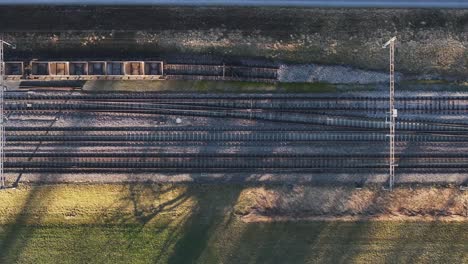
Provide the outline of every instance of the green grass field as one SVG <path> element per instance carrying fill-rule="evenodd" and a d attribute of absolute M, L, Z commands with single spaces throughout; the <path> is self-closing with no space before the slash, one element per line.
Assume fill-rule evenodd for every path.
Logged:
<path fill-rule="evenodd" d="M 386 221 L 354 222 L 299 222 L 243 223 L 236 214 L 244 185 L 115 185 L 69 185 L 25 186 L 0 192 L 0 263 L 468 263 L 468 225 L 464 222 L 408 222 Z"/>

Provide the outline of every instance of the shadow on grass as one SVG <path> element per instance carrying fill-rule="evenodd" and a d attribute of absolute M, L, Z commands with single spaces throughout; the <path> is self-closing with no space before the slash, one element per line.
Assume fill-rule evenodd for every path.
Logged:
<path fill-rule="evenodd" d="M 427 263 L 433 259 L 437 263 L 456 263 L 466 257 L 468 251 L 466 231 L 468 227 L 463 228 L 463 224 L 455 223 L 415 221 L 409 222 L 397 221 L 294 221 L 294 212 L 287 221 L 280 222 L 242 223 L 243 228 L 240 236 L 237 236 L 231 244 L 215 263 L 374 263 L 378 260 L 388 263 Z M 370 204 L 360 210 L 366 213 L 355 215 L 358 219 L 365 219 L 368 213 L 379 214 L 379 209 L 373 206 L 384 195 L 383 191 L 377 191 L 370 199 Z M 339 194 L 340 197 L 328 197 L 332 208 L 339 208 L 343 201 L 352 200 L 348 194 Z M 271 210 L 266 214 L 273 217 L 277 215 L 282 216 L 285 212 Z M 335 216 L 352 215 L 354 212 L 343 212 Z M 304 216 L 316 214 L 312 211 Z M 449 248 L 456 249 L 452 254 Z M 449 198 L 447 206 L 451 203 Z M 275 204 L 270 206 L 275 209 Z M 305 198 L 302 202 L 307 203 Z M 285 206 L 280 204 L 280 208 Z"/>
<path fill-rule="evenodd" d="M 123 195 L 94 219 L 94 225 L 79 226 L 76 230 L 66 230 L 72 234 L 66 249 L 67 253 L 67 259 L 79 260 L 78 263 L 108 263 L 118 259 L 122 262 L 134 261 L 144 263 L 192 263 L 197 262 L 201 255 L 213 249 L 210 242 L 215 234 L 222 232 L 224 226 L 229 224 L 232 216 L 231 212 L 243 187 L 242 185 L 230 186 L 214 184 L 173 184 L 131 183 L 123 185 L 118 192 Z"/>
<path fill-rule="evenodd" d="M 450 215 L 449 211 L 455 202 L 456 196 L 460 193 L 452 192 L 442 208 L 419 212 L 406 212 L 407 215 L 416 214 L 427 214 L 435 217 L 435 221 L 415 223 L 411 226 L 404 228 L 402 223 L 395 224 L 392 235 L 398 238 L 389 249 L 388 259 L 394 262 L 403 263 L 425 263 L 429 262 L 436 263 L 453 263 L 464 262 L 462 258 L 468 256 L 468 248 L 467 239 L 468 227 L 465 222 L 459 223 L 451 223 L 451 228 L 444 228 L 444 223 L 440 218 Z M 444 240 L 449 241 L 449 243 L 440 243 Z"/>
<path fill-rule="evenodd" d="M 352 246 L 352 240 L 365 238 L 370 228 L 366 225 L 353 225 L 345 222 L 317 221 L 297 221 L 293 219 L 309 216 L 320 216 L 327 213 L 320 210 L 327 210 L 337 209 L 352 198 L 352 192 L 338 192 L 330 195 L 322 201 L 324 205 L 322 209 L 307 205 L 308 201 L 314 203 L 308 199 L 317 198 L 315 194 L 295 190 L 295 188 L 275 186 L 277 187 L 264 186 L 265 188 L 282 193 L 271 205 L 263 206 L 266 210 L 262 214 L 272 217 L 279 216 L 287 216 L 289 220 L 277 222 L 244 223 L 245 227 L 235 243 L 224 255 L 223 263 L 307 263 L 311 261 L 315 263 L 344 263 L 360 251 Z M 368 209 L 363 207 L 363 211 Z"/>
<path fill-rule="evenodd" d="M 251 187 L 246 184 L 201 184 L 194 183 L 185 185 L 127 184 L 110 189 L 107 194 L 118 198 L 107 203 L 110 207 L 96 214 L 96 218 L 79 225 L 69 224 L 37 226 L 27 224 L 31 222 L 38 223 L 44 222 L 49 217 L 45 214 L 54 186 L 36 187 L 29 191 L 22 214 L 18 216 L 15 223 L 2 234 L 0 248 L 0 263 L 12 263 L 24 261 L 27 254 L 26 262 L 52 262 L 54 257 L 62 256 L 63 262 L 76 263 L 270 263 L 347 263 L 352 262 L 373 263 L 377 260 L 393 263 L 406 262 L 427 262 L 432 259 L 439 263 L 454 263 L 467 257 L 467 228 L 465 223 L 447 225 L 442 222 L 352 222 L 298 221 L 247 223 L 240 221 L 235 214 L 238 210 L 233 206 L 242 201 L 243 191 Z M 351 200 L 349 192 L 338 192 L 326 199 L 332 208 L 342 206 L 343 200 Z M 285 214 L 273 208 L 289 208 L 277 202 L 271 204 L 270 216 Z M 290 204 L 298 206 L 297 202 L 307 203 L 307 199 L 299 197 Z M 306 212 L 292 208 L 293 213 L 291 219 Z M 100 187 L 92 190 L 99 194 L 106 188 Z M 361 210 L 375 211 L 371 205 Z M 375 203 L 379 193 L 370 198 Z M 278 189 L 278 187 L 263 186 L 267 189 Z M 283 192 L 295 192 L 284 187 Z M 43 247 L 50 252 L 42 252 Z M 94 200 L 83 200 L 90 203 Z"/>
<path fill-rule="evenodd" d="M 3 238 L 0 242 L 0 263 L 17 263 L 21 255 L 21 253 L 34 235 L 36 229 L 35 225 L 40 225 L 47 212 L 47 199 L 54 187 L 43 187 L 39 185 L 32 185 L 22 206 L 16 218 L 12 224 L 8 225 L 7 229 Z M 45 173 L 39 173 L 37 182 L 41 183 L 48 181 L 54 182 L 54 178 L 59 178 L 60 174 L 52 175 Z M 61 110 L 52 114 L 54 118 L 46 128 L 50 128 L 54 126 L 59 118 L 63 113 Z M 41 140 L 37 145 L 29 158 L 28 156 L 28 161 L 32 161 L 34 158 L 34 154 L 39 151 L 43 143 Z M 23 175 L 25 168 L 23 168 L 23 172 L 19 173 L 17 178 L 13 183 L 13 187 L 17 187 Z M 49 134 L 48 129 L 45 134 Z M 66 99 L 65 103 L 69 101 Z"/>
<path fill-rule="evenodd" d="M 51 188 L 42 188 L 39 186 L 32 186 L 28 193 L 23 205 L 13 223 L 7 225 L 2 239 L 0 242 L 0 263 L 17 263 L 20 257 L 22 252 L 28 244 L 29 240 L 34 234 L 36 225 L 41 222 L 46 212 L 46 209 L 38 209 L 45 206 L 44 201 L 50 192 Z"/>
<path fill-rule="evenodd" d="M 167 263 L 194 263 L 198 262 L 202 254 L 211 250 L 211 241 L 218 231 L 231 221 L 230 217 L 234 206 L 235 205 L 242 190 L 242 186 L 224 186 L 206 185 L 200 186 L 195 195 L 193 196 L 197 204 L 196 209 L 187 220 L 181 228 L 181 235 L 174 246 L 174 249 Z M 158 263 L 158 259 L 154 263 Z M 190 192 L 190 186 L 188 192 Z"/>
<path fill-rule="evenodd" d="M 190 208 L 191 193 L 180 185 L 144 183 L 123 184 L 117 188 L 118 198 L 92 220 L 93 224 L 81 226 L 77 229 L 67 250 L 71 259 L 79 260 L 78 263 L 110 263 L 117 260 L 121 263 L 128 263 L 132 261 L 147 263 L 154 256 L 164 256 L 177 238 L 176 233 L 177 227 L 180 223 L 185 221 L 186 217 L 181 208 Z"/>

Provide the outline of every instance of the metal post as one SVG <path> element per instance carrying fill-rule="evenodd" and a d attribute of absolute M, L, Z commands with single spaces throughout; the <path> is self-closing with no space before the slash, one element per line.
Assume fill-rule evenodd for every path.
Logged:
<path fill-rule="evenodd" d="M 5 156 L 4 149 L 6 141 L 5 133 L 5 129 L 4 124 L 5 126 L 4 105 L 4 93 L 5 87 L 4 82 L 5 74 L 4 51 L 4 45 L 11 46 L 9 47 L 15 48 L 15 46 L 3 40 L 3 36 L 0 36 L 0 189 L 4 189 L 6 186 L 6 180 L 4 172 L 4 166 Z"/>
<path fill-rule="evenodd" d="M 225 78 L 225 63 L 223 63 L 222 73 L 223 75 L 223 81 Z"/>
<path fill-rule="evenodd" d="M 397 116 L 397 109 L 395 109 L 394 88 L 395 83 L 394 70 L 394 59 L 395 45 L 396 37 L 394 37 L 387 42 L 387 43 L 383 45 L 383 49 L 390 45 L 389 52 L 390 59 L 389 64 L 389 124 L 389 188 L 391 192 L 394 186 L 395 176 L 395 165 L 396 167 L 395 158 L 395 120 Z"/>
<path fill-rule="evenodd" d="M 4 148 L 5 142 L 4 123 L 5 119 L 4 114 L 4 79 L 5 75 L 4 64 L 4 49 L 3 51 L 4 45 L 3 38 L 0 38 L 0 188 L 2 189 L 6 187 L 6 181 L 4 173 Z"/>

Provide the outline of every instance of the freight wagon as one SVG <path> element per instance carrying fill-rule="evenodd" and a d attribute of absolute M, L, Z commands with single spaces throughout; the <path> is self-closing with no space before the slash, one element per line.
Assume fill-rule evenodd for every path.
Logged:
<path fill-rule="evenodd" d="M 12 61 L 4 63 L 5 73 L 6 80 L 71 80 L 155 80 L 176 79 L 199 80 L 229 80 L 252 81 L 276 81 L 278 77 L 278 67 L 269 67 L 221 65 L 187 64 L 169 64 L 162 61 L 107 61 L 103 60 L 89 61 L 80 60 L 60 61 L 41 61 L 35 60 L 28 62 Z"/>

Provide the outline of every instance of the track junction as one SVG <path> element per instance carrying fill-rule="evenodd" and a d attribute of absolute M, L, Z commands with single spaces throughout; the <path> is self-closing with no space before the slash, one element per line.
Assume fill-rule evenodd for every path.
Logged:
<path fill-rule="evenodd" d="M 343 96 L 304 94 L 185 94 L 163 93 L 104 93 L 41 91 L 36 92 L 12 91 L 5 94 L 5 111 L 12 120 L 21 117 L 51 117 L 51 125 L 32 125 L 31 121 L 12 121 L 6 128 L 7 149 L 5 167 L 6 173 L 105 173 L 262 173 L 384 173 L 388 167 L 386 148 L 388 137 L 388 124 L 385 120 L 388 98 L 380 96 Z M 396 155 L 399 173 L 466 173 L 468 169 L 468 156 L 465 151 L 468 146 L 468 122 L 461 117 L 468 111 L 468 96 L 408 96 L 396 98 L 396 106 L 401 114 L 396 126 L 399 131 L 396 138 L 399 149 Z M 133 120 L 181 117 L 185 119 L 212 120 L 212 125 L 180 125 L 176 124 L 156 126 L 143 125 L 117 126 L 111 123 L 98 126 L 81 125 L 71 126 L 54 124 L 58 118 L 79 118 L 86 115 L 128 118 Z M 275 148 L 298 148 L 307 148 L 299 152 L 291 151 L 269 151 Z M 232 125 L 232 120 L 246 122 L 255 125 Z M 236 147 L 237 151 L 225 151 L 226 147 Z M 442 151 L 433 151 L 437 147 Z"/>

